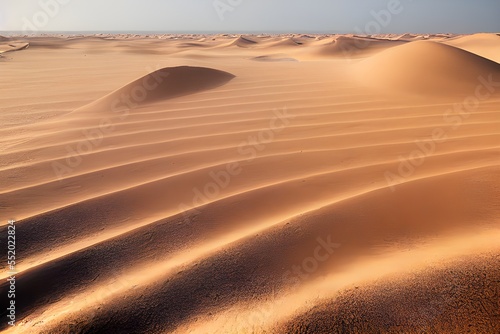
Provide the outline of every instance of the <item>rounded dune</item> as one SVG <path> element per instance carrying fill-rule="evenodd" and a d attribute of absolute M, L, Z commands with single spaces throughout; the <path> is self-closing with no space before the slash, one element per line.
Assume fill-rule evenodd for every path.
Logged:
<path fill-rule="evenodd" d="M 445 43 L 456 46 L 469 43 L 474 44 L 480 44 L 482 43 L 489 44 L 493 43 L 498 45 L 500 42 L 500 35 L 489 33 L 479 33 L 477 34 L 460 36 L 449 38 Z"/>
<path fill-rule="evenodd" d="M 462 94 L 474 94 L 476 88 L 480 83 L 479 78 L 486 79 L 491 76 L 495 82 L 500 78 L 500 64 L 469 52 L 445 44 L 429 41 L 416 41 L 383 51 L 359 63 L 356 69 L 358 77 L 366 84 L 373 86 L 378 89 L 394 92 L 429 96 L 427 95 L 444 96 Z"/>
<path fill-rule="evenodd" d="M 339 36 L 330 42 L 322 45 L 314 51 L 314 54 L 322 56 L 332 57 L 330 56 L 358 57 L 368 53 L 372 53 L 375 51 L 379 51 L 392 46 L 396 46 L 406 42 L 402 41 L 394 41 L 369 38 L 343 36 Z"/>
<path fill-rule="evenodd" d="M 473 53 L 478 55 L 492 60 L 500 63 L 500 36 L 496 34 L 481 33 L 472 35 L 460 36 L 446 40 L 444 43 Z"/>
<path fill-rule="evenodd" d="M 104 97 L 80 109 L 81 110 L 106 108 L 106 110 L 111 108 L 113 109 L 128 108 L 132 105 L 126 103 L 127 97 L 133 97 L 133 107 L 144 105 L 156 102 L 186 95 L 194 94 L 198 92 L 218 87 L 232 80 L 235 76 L 230 73 L 210 68 L 184 66 L 163 68 L 146 75 L 116 90 Z"/>

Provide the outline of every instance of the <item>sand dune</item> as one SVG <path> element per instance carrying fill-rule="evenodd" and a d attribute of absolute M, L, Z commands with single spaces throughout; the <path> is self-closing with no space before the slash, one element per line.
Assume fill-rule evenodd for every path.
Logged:
<path fill-rule="evenodd" d="M 407 276 L 383 280 L 364 286 L 351 286 L 340 293 L 331 301 L 315 307 L 295 320 L 281 326 L 280 331 L 298 333 L 366 332 L 375 332 L 382 328 L 389 332 L 421 333 L 423 328 L 436 333 L 456 333 L 463 332 L 469 327 L 471 322 L 478 324 L 474 330 L 481 333 L 496 332 L 500 330 L 500 324 L 491 315 L 497 313 L 498 304 L 491 299 L 498 287 L 498 279 L 500 278 L 498 253 L 467 254 L 464 259 L 458 259 L 445 265 L 433 266 Z M 468 308 L 457 307 L 457 305 L 469 305 Z M 435 296 L 430 301 L 429 296 Z M 465 280 L 470 284 L 463 284 Z"/>
<path fill-rule="evenodd" d="M 286 54 L 274 54 L 270 55 L 267 55 L 259 56 L 251 58 L 252 60 L 259 61 L 298 61 L 297 59 L 289 57 L 288 58 Z"/>
<path fill-rule="evenodd" d="M 499 44 L 500 36 L 495 34 L 474 34 L 476 35 L 460 36 L 445 41 L 446 44 L 451 45 L 482 56 L 496 62 L 500 62 L 500 46 Z"/>
<path fill-rule="evenodd" d="M 407 34 L 400 35 L 393 39 L 397 40 L 410 41 L 415 41 L 425 39 L 427 39 L 431 36 L 419 35 L 418 35 L 406 33 Z"/>
<path fill-rule="evenodd" d="M 5 333 L 462 333 L 495 333 L 499 331 L 500 143 L 500 65 L 495 60 L 498 36 L 403 35 L 355 36 L 280 35 L 239 36 L 225 35 L 98 36 L 46 37 L 14 39 L 31 47 L 3 58 L 0 104 L 0 178 L 1 242 L 6 241 L 8 219 L 16 219 L 16 327 L 0 324 Z M 9 271 L 3 267 L 0 294 L 7 295 Z M 1 41 L 0 47 L 7 48 L 11 40 Z"/>
<path fill-rule="evenodd" d="M 11 43 L 5 44 L 0 46 L 0 54 L 8 52 L 17 51 L 18 51 L 26 49 L 30 46 L 29 43 L 9 42 Z"/>
<path fill-rule="evenodd" d="M 316 54 L 322 56 L 339 56 L 348 58 L 365 56 L 371 53 L 386 49 L 386 48 L 404 43 L 400 41 L 393 41 L 370 38 L 353 37 L 343 36 L 338 36 L 331 41 L 330 43 L 321 45 L 320 47 L 313 51 Z"/>
<path fill-rule="evenodd" d="M 358 74 L 363 81 L 379 88 L 390 89 L 408 93 L 441 96 L 448 96 L 452 94 L 459 94 L 464 96 L 475 93 L 475 89 L 481 84 L 480 77 L 487 81 L 490 76 L 494 82 L 498 82 L 500 75 L 500 64 L 457 48 L 431 41 L 414 42 L 384 51 L 362 62 L 359 67 Z M 432 53 L 432 57 L 426 56 Z"/>
<path fill-rule="evenodd" d="M 106 111 L 110 109 L 117 112 L 120 108 L 127 109 L 134 108 L 161 100 L 169 99 L 185 95 L 194 94 L 201 91 L 211 89 L 224 84 L 234 78 L 233 74 L 209 68 L 182 66 L 176 67 L 164 68 L 151 73 L 130 83 L 102 98 L 90 104 L 79 109 L 79 111 L 93 110 Z M 127 103 L 123 96 L 128 96 L 132 99 L 131 103 Z"/>
<path fill-rule="evenodd" d="M 292 46 L 292 47 L 301 45 L 304 43 L 292 37 L 290 38 L 286 38 L 271 44 L 266 45 L 266 46 L 271 47 L 281 47 Z"/>
<path fill-rule="evenodd" d="M 239 36 L 233 41 L 228 45 L 242 47 L 244 48 L 254 46 L 259 43 L 257 41 L 249 37 L 243 36 Z"/>

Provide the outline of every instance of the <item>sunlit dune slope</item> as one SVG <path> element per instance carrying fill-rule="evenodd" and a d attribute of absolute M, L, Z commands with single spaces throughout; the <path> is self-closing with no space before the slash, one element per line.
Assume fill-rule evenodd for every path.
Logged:
<path fill-rule="evenodd" d="M 381 90 L 383 89 L 393 92 L 439 96 L 460 95 L 474 95 L 476 87 L 486 81 L 500 82 L 500 64 L 485 58 L 445 44 L 429 41 L 419 41 L 392 48 L 377 54 L 359 63 L 358 74 L 360 79 Z"/>

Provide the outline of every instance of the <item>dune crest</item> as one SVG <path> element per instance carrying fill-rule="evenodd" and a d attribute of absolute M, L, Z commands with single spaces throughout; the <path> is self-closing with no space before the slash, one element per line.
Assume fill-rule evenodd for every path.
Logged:
<path fill-rule="evenodd" d="M 448 39 L 444 43 L 470 52 L 489 59 L 496 62 L 500 62 L 500 36 L 496 34 L 482 33 L 472 35 L 460 36 Z"/>
<path fill-rule="evenodd" d="M 230 43 L 229 46 L 236 46 L 244 48 L 246 48 L 258 45 L 258 41 L 255 40 L 249 37 L 240 35 L 240 36 Z"/>
<path fill-rule="evenodd" d="M 107 109 L 132 108 L 186 95 L 194 94 L 202 91 L 212 89 L 225 84 L 236 77 L 230 73 L 210 68 L 183 66 L 177 67 L 169 67 L 157 70 L 130 83 L 116 90 L 102 98 L 86 106 L 79 110 L 97 109 L 103 108 Z M 133 102 L 127 103 L 131 98 Z"/>
<path fill-rule="evenodd" d="M 331 41 L 318 47 L 319 48 L 312 53 L 322 56 L 330 57 L 331 56 L 358 57 L 388 48 L 388 47 L 400 45 L 407 42 L 403 41 L 395 41 L 363 37 L 345 36 L 338 36 Z"/>
<path fill-rule="evenodd" d="M 303 43 L 297 40 L 292 37 L 291 37 L 273 43 L 268 45 L 268 47 L 284 47 L 291 46 L 293 47 L 302 45 Z"/>
<path fill-rule="evenodd" d="M 472 53 L 441 43 L 430 41 L 416 41 L 383 51 L 357 64 L 357 75 L 362 82 L 373 86 L 380 90 L 387 90 L 395 92 L 428 96 L 446 96 L 453 95 L 474 94 L 476 88 L 480 83 L 479 78 L 487 79 L 491 76 L 495 82 L 500 81 L 500 64 Z"/>
<path fill-rule="evenodd" d="M 18 51 L 28 49 L 30 46 L 30 44 L 25 42 L 6 42 L 1 44 L 0 45 L 0 54 L 8 52 Z"/>

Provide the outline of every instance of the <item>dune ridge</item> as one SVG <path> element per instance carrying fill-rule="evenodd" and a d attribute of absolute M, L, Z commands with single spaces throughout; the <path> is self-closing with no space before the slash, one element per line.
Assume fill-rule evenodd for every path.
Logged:
<path fill-rule="evenodd" d="M 500 77 L 500 64 L 488 59 L 448 45 L 432 41 L 417 41 L 386 50 L 365 60 L 359 65 L 358 74 L 363 80 L 381 89 L 383 87 L 414 94 L 436 95 L 465 94 L 473 95 L 480 84 L 487 80 L 498 82 Z M 447 94 L 442 94 L 445 89 Z M 400 59 L 406 59 L 402 63 Z"/>
<path fill-rule="evenodd" d="M 238 37 L 228 45 L 233 46 L 243 47 L 244 48 L 253 46 L 258 44 L 258 41 L 255 40 L 249 37 L 240 35 L 242 36 L 240 36 Z"/>
<path fill-rule="evenodd" d="M 120 88 L 100 99 L 88 105 L 81 108 L 80 111 L 84 111 L 88 109 L 103 109 L 110 108 L 114 111 L 121 109 L 129 109 L 163 100 L 196 93 L 202 91 L 215 88 L 226 83 L 235 77 L 232 74 L 214 69 L 198 67 L 181 66 L 159 69 Z M 131 97 L 132 101 L 128 104 L 124 96 Z"/>
<path fill-rule="evenodd" d="M 326 44 L 323 44 L 313 53 L 322 56 L 340 56 L 349 58 L 352 57 L 361 57 L 371 53 L 386 49 L 391 46 L 397 46 L 406 42 L 397 40 L 393 41 L 373 38 L 369 38 L 344 36 L 337 36 L 330 42 Z"/>
<path fill-rule="evenodd" d="M 28 43 L 10 42 L 3 45 L 0 45 L 0 55 L 8 52 L 19 51 L 27 49 L 31 45 Z M 0 42 L 2 41 L 0 38 Z"/>

